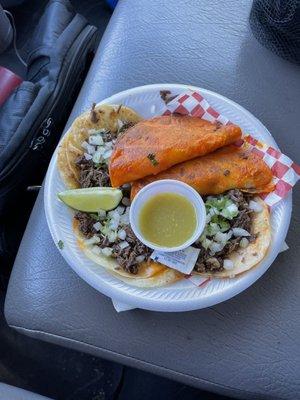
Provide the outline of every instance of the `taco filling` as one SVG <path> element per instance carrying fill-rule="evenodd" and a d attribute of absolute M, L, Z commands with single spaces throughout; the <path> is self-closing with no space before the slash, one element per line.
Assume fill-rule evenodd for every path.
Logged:
<path fill-rule="evenodd" d="M 129 207 L 118 206 L 118 208 L 107 213 L 103 211 L 97 214 L 92 214 L 78 211 L 75 215 L 75 219 L 79 221 L 79 230 L 87 239 L 86 244 L 92 245 L 92 251 L 96 254 L 102 254 L 107 257 L 115 258 L 119 266 L 126 272 L 136 275 L 142 262 L 149 260 L 152 251 L 136 238 L 129 225 Z"/>
<path fill-rule="evenodd" d="M 229 191 L 224 195 L 206 197 L 205 203 L 207 214 L 207 224 L 203 233 L 194 246 L 200 249 L 200 253 L 194 268 L 195 272 L 214 272 L 233 269 L 233 262 L 227 258 L 230 254 L 240 248 L 246 248 L 251 243 L 255 241 L 258 235 L 251 233 L 252 221 L 255 212 L 259 212 L 262 210 L 260 204 L 254 201 L 252 195 L 246 194 L 236 189 Z"/>
<path fill-rule="evenodd" d="M 109 212 L 101 211 L 97 214 L 84 212 L 77 212 L 74 217 L 78 222 L 78 227 L 80 231 L 87 239 L 89 244 L 93 245 L 93 252 L 96 254 L 102 254 L 108 257 L 115 258 L 120 267 L 125 271 L 132 274 L 137 274 L 141 263 L 148 260 L 151 254 L 151 250 L 138 240 L 131 229 L 129 222 L 129 209 L 130 199 L 125 195 L 129 196 L 129 186 L 124 185 L 122 189 L 123 194 L 122 205 Z M 83 155 L 77 158 L 75 165 L 79 172 L 79 184 L 81 188 L 98 187 L 111 187 L 108 169 L 108 161 L 111 155 L 116 136 L 122 134 L 125 130 L 134 125 L 133 123 L 125 123 L 115 134 L 108 130 L 89 130 L 89 139 L 81 144 L 85 151 Z"/>
<path fill-rule="evenodd" d="M 253 196 L 244 193 L 239 190 L 232 190 L 223 195 L 206 197 L 205 202 L 207 213 L 207 226 L 199 239 L 193 246 L 199 248 L 200 252 L 194 268 L 194 272 L 201 273 L 209 272 L 213 273 L 233 269 L 233 262 L 227 257 L 238 249 L 244 249 L 257 238 L 257 234 L 251 233 L 252 219 L 254 214 L 261 211 L 260 204 L 252 200 Z M 142 262 L 149 261 L 152 250 L 139 241 L 134 234 L 129 224 L 129 207 L 123 204 L 114 210 L 107 212 L 101 210 L 98 214 L 82 212 L 77 212 L 74 217 L 78 222 L 80 232 L 86 237 L 88 245 L 92 245 L 92 251 L 96 254 L 100 254 L 114 258 L 123 270 L 131 274 L 137 274 Z M 126 204 L 130 203 L 128 197 L 124 197 L 122 201 Z"/>

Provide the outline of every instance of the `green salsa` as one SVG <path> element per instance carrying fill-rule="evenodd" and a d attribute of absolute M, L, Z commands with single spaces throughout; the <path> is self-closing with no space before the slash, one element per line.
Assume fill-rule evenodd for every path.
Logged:
<path fill-rule="evenodd" d="M 156 245 L 163 247 L 175 247 L 179 246 L 188 240 L 193 234 L 196 228 L 197 222 L 196 212 L 193 204 L 183 196 L 175 193 L 162 193 L 155 195 L 145 202 L 140 211 L 139 218 L 139 226 L 142 234 L 146 240 Z"/>

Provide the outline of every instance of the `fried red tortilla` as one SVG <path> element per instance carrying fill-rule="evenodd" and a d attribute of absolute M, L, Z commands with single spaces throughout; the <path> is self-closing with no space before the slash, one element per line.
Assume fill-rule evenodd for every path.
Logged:
<path fill-rule="evenodd" d="M 167 179 L 172 179 L 182 181 L 190 185 L 202 195 L 211 195 L 220 194 L 232 189 L 239 189 L 248 192 L 255 193 L 270 192 L 274 190 L 274 186 L 272 182 L 272 172 L 263 160 L 253 153 L 246 147 L 238 147 L 234 145 L 230 145 L 204 156 L 177 165 L 155 176 L 148 177 L 139 181 L 133 182 L 131 192 L 131 199 L 133 199 L 137 192 L 146 185 L 156 180 Z"/>
<path fill-rule="evenodd" d="M 218 123 L 212 123 L 201 119 L 188 116 L 173 115 L 157 117 L 149 120 L 140 121 L 134 126 L 126 131 L 117 141 L 110 161 L 109 170 L 111 182 L 113 187 L 118 187 L 122 185 L 150 175 L 156 175 L 162 171 L 164 171 L 175 165 L 183 162 L 212 152 L 219 148 L 235 142 L 241 138 L 241 129 L 235 125 L 231 125 L 225 126 Z"/>

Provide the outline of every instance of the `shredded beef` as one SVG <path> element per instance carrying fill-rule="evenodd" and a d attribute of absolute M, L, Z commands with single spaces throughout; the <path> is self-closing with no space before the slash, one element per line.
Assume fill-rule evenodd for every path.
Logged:
<path fill-rule="evenodd" d="M 242 228 L 248 231 L 250 231 L 251 227 L 251 210 L 244 209 L 240 211 L 238 216 L 231 221 L 230 220 L 232 229 L 233 228 L 237 227 Z"/>
<path fill-rule="evenodd" d="M 79 229 L 82 233 L 84 235 L 88 238 L 92 237 L 96 232 L 93 227 L 93 226 L 95 223 L 96 222 L 91 215 L 91 214 L 79 211 L 74 215 L 75 219 L 79 221 Z"/>
<path fill-rule="evenodd" d="M 247 209 L 248 211 L 248 203 L 247 198 L 244 193 L 237 189 L 229 190 L 227 194 L 230 199 L 238 206 L 239 210 Z"/>
<path fill-rule="evenodd" d="M 212 256 L 210 255 L 209 250 L 205 250 L 200 244 L 199 249 L 200 247 L 200 252 L 196 263 L 194 269 L 195 271 L 200 272 L 215 271 L 219 271 L 223 269 L 223 262 L 221 258 L 222 257 Z"/>
<path fill-rule="evenodd" d="M 122 134 L 128 129 L 134 126 L 136 124 L 133 122 L 128 122 L 124 123 L 122 127 L 119 129 L 118 134 Z"/>
<path fill-rule="evenodd" d="M 223 270 L 223 262 L 229 254 L 238 249 L 242 237 L 237 237 L 237 238 L 233 236 L 228 242 L 223 249 L 212 256 L 209 250 L 205 250 L 200 243 L 193 244 L 195 247 L 200 248 L 200 251 L 194 270 L 198 272 L 214 272 Z M 231 228 L 237 227 L 242 228 L 250 232 L 251 228 L 251 216 L 252 212 L 249 208 L 248 200 L 250 200 L 250 196 L 245 194 L 239 190 L 235 189 L 236 190 L 230 190 L 227 194 L 232 201 L 237 205 L 239 209 L 239 213 L 237 217 L 233 218 L 230 222 Z M 257 236 L 252 234 L 251 236 L 246 238 L 250 241 L 248 242 L 253 242 Z"/>
<path fill-rule="evenodd" d="M 112 246 L 113 250 L 112 256 L 116 259 L 119 265 L 127 272 L 134 274 L 138 274 L 139 265 L 140 263 L 135 259 L 139 256 L 144 256 L 146 261 L 148 260 L 151 254 L 151 250 L 137 239 L 129 225 L 125 227 L 126 237 L 126 241 L 130 244 L 125 249 L 121 249 L 118 242 Z"/>
<path fill-rule="evenodd" d="M 145 261 L 149 261 L 151 253 L 151 249 L 150 249 L 138 240 L 129 226 L 127 226 L 123 229 L 126 231 L 126 241 L 130 244 L 124 250 L 119 246 L 122 240 L 118 239 L 114 243 L 110 243 L 108 239 L 94 229 L 93 225 L 95 224 L 96 220 L 89 213 L 81 212 L 77 212 L 75 215 L 75 219 L 79 220 L 79 228 L 83 235 L 90 239 L 94 235 L 100 238 L 100 242 L 96 245 L 101 248 L 109 247 L 112 248 L 112 255 L 117 261 L 120 267 L 125 271 L 132 274 L 137 274 L 139 269 L 140 262 L 135 259 L 139 256 L 143 256 Z"/>
<path fill-rule="evenodd" d="M 118 132 L 117 131 L 113 132 L 109 130 L 107 130 L 101 133 L 102 140 L 103 138 L 104 143 L 110 142 L 116 139 L 116 138 L 118 134 Z"/>
<path fill-rule="evenodd" d="M 99 238 L 100 236 L 100 243 L 96 244 L 101 248 L 104 248 L 110 246 L 110 242 L 109 242 L 108 238 L 102 235 L 98 235 Z"/>
<path fill-rule="evenodd" d="M 229 242 L 227 243 L 222 251 L 223 252 L 218 253 L 219 256 L 224 256 L 228 255 L 239 248 L 239 244 L 241 240 L 241 238 L 231 238 Z"/>
<path fill-rule="evenodd" d="M 76 164 L 80 171 L 79 181 L 81 188 L 84 188 L 100 186 L 110 186 L 110 180 L 108 171 L 107 167 L 102 165 L 98 166 L 94 164 L 92 160 L 86 160 L 85 156 L 81 156 L 81 157 L 77 159 Z"/>

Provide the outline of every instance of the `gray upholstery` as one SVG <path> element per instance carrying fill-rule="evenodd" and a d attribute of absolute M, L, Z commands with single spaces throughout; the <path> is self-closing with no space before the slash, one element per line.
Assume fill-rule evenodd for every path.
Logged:
<path fill-rule="evenodd" d="M 300 397 L 300 293 L 299 188 L 294 191 L 294 210 L 287 240 L 291 250 L 279 255 L 272 267 L 256 284 L 240 295 L 224 303 L 208 309 L 186 313 L 166 314 L 138 310 L 116 314 L 109 299 L 95 291 L 73 273 L 54 246 L 46 224 L 41 193 L 38 198 L 15 263 L 9 286 L 6 302 L 6 317 L 9 324 L 24 333 L 37 338 L 67 346 L 170 377 L 201 388 L 243 399 L 295 399 Z M 247 19 L 250 8 L 250 0 L 194 0 L 184 1 L 138 0 L 121 0 L 108 27 L 69 121 L 89 107 L 93 101 L 98 101 L 118 91 L 143 84 L 162 82 L 179 82 L 201 86 L 223 94 L 250 110 L 269 128 L 281 148 L 295 160 L 300 149 L 299 121 L 300 94 L 300 69 L 274 55 L 257 43 L 249 30 Z"/>
<path fill-rule="evenodd" d="M 2 383 L 0 383 L 0 400 L 50 400 L 50 399 L 28 391 L 12 386 Z"/>

